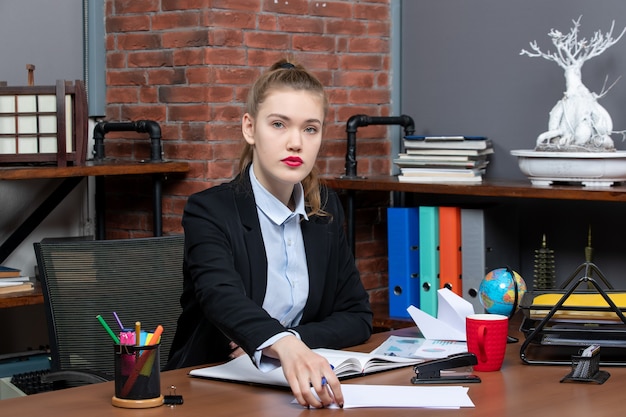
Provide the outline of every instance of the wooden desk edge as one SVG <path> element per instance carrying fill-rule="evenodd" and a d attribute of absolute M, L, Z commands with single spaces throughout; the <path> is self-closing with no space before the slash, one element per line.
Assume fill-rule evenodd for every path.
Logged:
<path fill-rule="evenodd" d="M 110 400 L 115 387 L 113 381 L 59 391 L 36 394 L 37 397 L 24 397 L 2 400 L 2 413 L 13 416 L 31 416 L 45 414 L 49 409 L 68 416 L 88 414 L 93 417 L 126 416 L 132 413 L 154 416 L 181 416 L 206 414 L 207 409 L 214 416 L 252 415 L 259 416 L 308 416 L 311 412 L 325 416 L 335 415 L 339 412 L 363 416 L 376 416 L 385 415 L 401 417 L 429 416 L 436 415 L 441 417 L 478 416 L 507 416 L 548 415 L 556 410 L 558 415 L 585 415 L 622 416 L 623 410 L 621 396 L 626 369 L 611 368 L 611 379 L 604 385 L 563 383 L 558 382 L 569 371 L 568 367 L 523 365 L 519 357 L 519 344 L 508 345 L 502 372 L 477 372 L 483 381 L 479 384 L 471 384 L 469 394 L 476 407 L 433 411 L 427 408 L 363 408 L 342 411 L 327 409 L 311 411 L 292 404 L 293 395 L 287 390 L 193 378 L 187 374 L 193 367 L 163 372 L 161 376 L 162 387 L 177 386 L 177 394 L 184 395 L 184 405 L 171 408 L 161 407 L 140 411 L 132 411 L 113 407 Z M 410 386 L 411 369 L 402 368 L 344 381 L 348 384 L 395 385 Z M 364 352 L 370 352 L 392 334 L 406 337 L 417 336 L 417 329 L 413 327 L 374 335 L 366 343 L 347 349 Z M 510 334 L 517 336 L 519 332 L 516 327 L 518 315 L 511 321 Z"/>

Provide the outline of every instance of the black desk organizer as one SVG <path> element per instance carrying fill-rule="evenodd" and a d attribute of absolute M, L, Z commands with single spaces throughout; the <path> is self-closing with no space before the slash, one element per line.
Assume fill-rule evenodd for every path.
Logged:
<path fill-rule="evenodd" d="M 562 378 L 560 382 L 590 382 L 599 384 L 603 384 L 611 375 L 607 372 L 599 369 L 600 357 L 600 349 L 597 349 L 592 356 L 584 356 L 578 355 L 572 356 L 572 367 L 571 372 Z"/>
<path fill-rule="evenodd" d="M 539 294 L 535 292 L 525 293 L 520 306 L 525 315 L 520 329 L 526 337 L 520 349 L 520 357 L 525 364 L 554 365 L 571 365 L 580 349 L 593 344 L 598 344 L 602 347 L 603 357 L 598 362 L 598 366 L 626 366 L 626 318 L 620 309 L 608 295 L 616 292 L 596 267 L 592 264 L 586 264 L 585 275 L 576 281 L 572 282 L 574 275 L 563 285 L 571 284 L 567 290 L 543 290 L 542 294 L 551 293 L 563 295 L 555 305 L 533 305 L 534 297 Z M 552 319 L 558 311 L 570 311 L 599 312 L 613 312 L 620 320 L 607 324 L 580 324 L 576 326 L 564 326 Z M 579 306 L 563 305 L 574 292 L 590 294 L 600 294 L 607 304 L 606 306 Z M 594 278 L 590 276 L 590 267 L 597 272 L 603 283 L 607 286 L 607 290 L 603 289 Z M 531 311 L 549 311 L 542 319 L 531 318 Z M 586 284 L 586 288 L 579 289 L 582 284 Z"/>

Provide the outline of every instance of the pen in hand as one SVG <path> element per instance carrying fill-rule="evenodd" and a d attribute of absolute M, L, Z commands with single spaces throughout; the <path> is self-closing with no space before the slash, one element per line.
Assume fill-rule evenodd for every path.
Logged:
<path fill-rule="evenodd" d="M 323 376 L 321 381 L 322 387 L 324 387 L 335 403 L 336 403 L 335 397 L 333 392 L 325 376 Z M 330 366 L 333 371 L 334 369 L 334 367 L 331 363 Z"/>
<path fill-rule="evenodd" d="M 325 376 L 323 376 L 322 379 L 322 386 L 326 386 L 327 385 L 327 381 Z M 331 370 L 334 370 L 334 366 L 331 364 L 330 363 Z"/>

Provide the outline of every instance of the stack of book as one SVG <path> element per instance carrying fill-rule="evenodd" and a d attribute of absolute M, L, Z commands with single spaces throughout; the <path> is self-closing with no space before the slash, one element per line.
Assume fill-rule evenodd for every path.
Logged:
<path fill-rule="evenodd" d="M 398 177 L 399 181 L 404 182 L 455 182 L 480 183 L 489 161 L 488 156 L 494 152 L 491 140 L 481 136 L 406 136 L 404 140 L 405 153 L 400 153 L 394 162 L 400 169 L 401 173 Z"/>
<path fill-rule="evenodd" d="M 0 265 L 0 294 L 5 294 L 33 290 L 34 285 L 30 278 L 22 275 L 20 270 L 6 266 Z"/>

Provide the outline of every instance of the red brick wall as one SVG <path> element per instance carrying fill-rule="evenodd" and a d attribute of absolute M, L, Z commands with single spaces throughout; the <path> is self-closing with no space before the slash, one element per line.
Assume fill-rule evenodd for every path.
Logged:
<path fill-rule="evenodd" d="M 185 176 L 173 176 L 165 183 L 163 195 L 164 233 L 181 233 L 181 214 L 188 195 L 231 178 L 236 174 L 239 151 L 242 143 L 240 124 L 244 98 L 251 81 L 278 59 L 290 54 L 315 73 L 328 88 L 331 103 L 325 140 L 318 166 L 324 174 L 339 175 L 344 171 L 346 147 L 345 125 L 350 116 L 357 114 L 376 116 L 390 116 L 390 29 L 390 0 L 337 1 L 279 0 L 106 0 L 106 43 L 107 121 L 156 120 L 162 127 L 165 159 L 188 161 L 192 170 Z M 107 234 L 108 238 L 150 235 L 152 231 L 150 179 L 107 179 Z M 386 282 L 386 239 L 380 240 L 380 208 L 365 208 L 357 228 L 357 258 L 364 281 L 375 298 L 384 297 Z M 388 128 L 383 126 L 361 127 L 358 133 L 358 168 L 361 175 L 386 174 L 390 171 Z M 106 157 L 141 159 L 149 157 L 149 142 L 145 136 L 132 133 L 109 133 L 105 141 Z"/>

